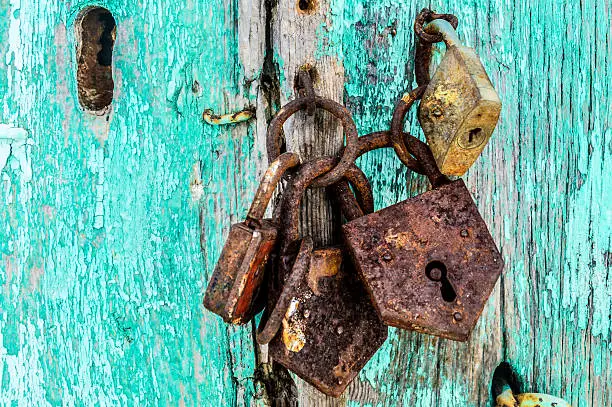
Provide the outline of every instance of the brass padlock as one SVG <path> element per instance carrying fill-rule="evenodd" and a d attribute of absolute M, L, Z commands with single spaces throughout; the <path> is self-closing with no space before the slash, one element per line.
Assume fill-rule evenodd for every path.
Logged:
<path fill-rule="evenodd" d="M 503 261 L 490 234 L 462 180 L 450 181 L 439 172 L 428 146 L 411 136 L 407 136 L 410 153 L 417 158 L 434 188 L 427 192 L 376 212 L 353 220 L 343 225 L 344 238 L 354 263 L 383 322 L 389 325 L 461 341 L 468 339 L 503 268 Z M 374 145 L 362 137 L 359 144 Z"/>
<path fill-rule="evenodd" d="M 244 324 L 260 311 L 264 303 L 256 301 L 263 280 L 265 263 L 276 242 L 278 227 L 278 219 L 262 219 L 274 191 L 283 174 L 289 169 L 299 165 L 300 161 L 298 155 L 291 153 L 284 153 L 271 163 L 264 176 L 259 186 L 245 221 L 231 226 L 227 239 L 213 273 L 206 291 L 203 303 L 206 308 L 222 317 L 226 322 L 234 324 Z"/>
<path fill-rule="evenodd" d="M 501 101 L 474 49 L 461 44 L 453 27 L 447 20 L 438 19 L 429 23 L 425 28 L 426 33 L 438 33 L 443 36 L 447 49 L 441 62 L 424 92 L 418 112 L 418 117 L 425 136 L 442 174 L 461 176 L 471 167 L 484 148 L 497 124 L 501 110 Z"/>
<path fill-rule="evenodd" d="M 337 160 L 323 158 L 303 165 L 290 187 L 283 196 L 283 240 L 279 257 L 279 274 L 286 274 L 282 288 L 265 312 L 258 330 L 258 343 L 268 343 L 268 351 L 271 358 L 281 364 L 324 393 L 334 397 L 339 396 L 387 338 L 387 328 L 380 320 L 370 302 L 363 286 L 349 261 L 343 261 L 343 250 L 338 247 L 329 247 L 313 250 L 311 238 L 302 239 L 299 252 L 294 261 L 286 261 L 298 241 L 298 224 L 301 196 L 310 182 L 334 166 Z M 359 171 L 354 165 L 347 175 L 357 190 L 361 189 L 353 180 L 350 171 Z M 362 201 L 371 201 L 371 197 Z"/>

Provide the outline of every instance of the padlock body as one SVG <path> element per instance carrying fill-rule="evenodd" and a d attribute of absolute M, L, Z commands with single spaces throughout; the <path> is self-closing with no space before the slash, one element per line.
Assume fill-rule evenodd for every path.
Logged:
<path fill-rule="evenodd" d="M 318 249 L 313 252 L 307 277 L 299 284 L 293 288 L 292 298 L 283 318 L 281 328 L 269 345 L 268 351 L 271 358 L 289 369 L 327 395 L 335 397 L 339 396 L 384 342 L 387 336 L 387 327 L 382 323 L 372 305 L 363 286 L 349 261 L 343 261 L 341 248 Z"/>
<path fill-rule="evenodd" d="M 342 226 L 346 244 L 355 265 L 382 320 L 388 325 L 461 341 L 468 339 L 503 268 L 502 258 L 463 181 L 457 180 L 369 215 L 354 220 Z"/>
<path fill-rule="evenodd" d="M 486 145 L 498 121 L 501 109 L 501 102 L 480 60 L 472 48 L 457 45 L 449 47 L 426 89 L 419 106 L 418 117 L 425 136 L 442 174 L 461 176 L 471 167 Z"/>
<path fill-rule="evenodd" d="M 208 285 L 203 303 L 206 308 L 222 317 L 226 322 L 234 324 L 243 324 L 249 321 L 255 314 L 261 310 L 258 299 L 264 276 L 265 263 L 269 255 L 275 246 L 277 234 L 277 226 L 269 220 L 263 220 L 260 227 L 253 229 L 249 227 L 243 222 L 232 225 L 227 239 Z"/>

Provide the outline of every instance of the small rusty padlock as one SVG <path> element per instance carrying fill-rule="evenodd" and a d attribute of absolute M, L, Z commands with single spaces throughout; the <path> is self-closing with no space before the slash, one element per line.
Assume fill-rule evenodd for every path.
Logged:
<path fill-rule="evenodd" d="M 308 237 L 302 239 L 296 261 L 285 261 L 298 241 L 298 224 L 300 203 L 303 192 L 312 181 L 337 163 L 337 159 L 323 158 L 303 165 L 292 184 L 283 197 L 283 241 L 279 258 L 279 274 L 286 274 L 279 294 L 270 304 L 264 313 L 258 332 L 258 343 L 269 343 L 268 351 L 271 358 L 289 369 L 324 393 L 334 397 L 339 396 L 387 338 L 387 328 L 379 319 L 356 272 L 343 257 L 343 250 L 338 247 L 329 247 L 313 250 L 312 240 Z M 361 175 L 355 182 L 355 173 L 363 174 L 354 166 L 345 174 L 357 190 L 362 190 L 358 184 L 366 177 Z M 368 198 L 361 200 L 371 202 L 371 190 Z M 366 202 L 365 206 L 371 208 L 371 204 Z"/>
<path fill-rule="evenodd" d="M 424 92 L 418 112 L 419 122 L 442 174 L 461 176 L 471 167 L 486 145 L 498 121 L 501 110 L 501 101 L 474 49 L 461 44 L 452 25 L 444 19 L 436 19 L 427 24 L 424 29 L 429 34 L 441 34 L 447 47 L 446 52 Z"/>
<path fill-rule="evenodd" d="M 353 220 L 342 226 L 347 248 L 379 314 L 384 322 L 389 325 L 461 341 L 467 340 L 478 319 L 503 267 L 503 261 L 490 234 L 462 180 L 451 181 L 439 172 L 428 146 L 410 135 L 405 140 L 411 154 L 416 157 L 433 186 L 432 190 L 376 212 Z M 368 144 L 363 136 L 360 145 Z"/>
<path fill-rule="evenodd" d="M 278 228 L 277 219 L 263 219 L 268 204 L 276 187 L 284 173 L 289 169 L 297 166 L 300 162 L 298 155 L 291 153 L 282 153 L 268 168 L 259 186 L 245 221 L 232 225 L 228 236 L 207 288 L 203 302 L 204 306 L 211 311 L 221 316 L 226 322 L 234 324 L 245 324 L 259 311 L 265 302 L 258 302 L 257 298 L 263 281 L 265 264 L 268 257 L 276 243 Z"/>

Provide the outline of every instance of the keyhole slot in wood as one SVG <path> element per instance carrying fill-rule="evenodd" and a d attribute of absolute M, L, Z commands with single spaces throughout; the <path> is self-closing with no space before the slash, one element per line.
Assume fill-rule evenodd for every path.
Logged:
<path fill-rule="evenodd" d="M 77 76 L 78 98 L 79 102 L 83 108 L 91 113 L 104 113 L 113 101 L 114 83 L 112 75 L 112 69 L 113 51 L 116 34 L 116 22 L 109 10 L 101 7 L 91 7 L 84 10 L 76 21 L 75 29 L 77 48 Z"/>

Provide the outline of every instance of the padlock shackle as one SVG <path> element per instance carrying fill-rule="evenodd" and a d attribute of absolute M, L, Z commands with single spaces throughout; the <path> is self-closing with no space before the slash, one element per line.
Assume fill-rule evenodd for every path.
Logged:
<path fill-rule="evenodd" d="M 246 218 L 245 222 L 248 227 L 259 226 L 274 192 L 280 180 L 287 170 L 300 164 L 300 158 L 296 153 L 287 152 L 280 155 L 270 164 L 263 177 L 256 192 L 252 203 Z"/>
<path fill-rule="evenodd" d="M 290 273 L 285 280 L 273 307 L 267 306 L 258 325 L 256 337 L 257 342 L 261 345 L 267 344 L 273 339 L 280 328 L 282 321 L 289 306 L 294 293 L 293 288 L 297 287 L 306 277 L 309 270 L 311 255 L 314 249 L 312 238 L 306 235 L 302 240 Z"/>
<path fill-rule="evenodd" d="M 415 78 L 418 86 L 426 86 L 430 81 L 430 73 L 429 71 L 433 52 L 432 48 L 432 44 L 445 40 L 442 33 L 430 33 L 425 30 L 425 24 L 437 20 L 446 20 L 455 30 L 458 25 L 458 21 L 457 17 L 451 14 L 438 14 L 429 9 L 425 8 L 420 12 L 415 19 L 414 28 L 415 33 L 418 40 L 416 44 L 415 57 Z"/>
<path fill-rule="evenodd" d="M 461 42 L 454 27 L 447 21 L 443 19 L 435 19 L 424 26 L 424 31 L 429 34 L 438 34 L 442 35 L 442 36 L 447 48 L 461 45 Z"/>
<path fill-rule="evenodd" d="M 331 187 L 332 188 L 336 199 L 346 220 L 349 221 L 361 217 L 365 215 L 364 211 L 349 186 L 349 182 L 343 179 Z"/>
<path fill-rule="evenodd" d="M 299 97 L 294 100 L 289 102 L 280 109 L 270 123 L 268 129 L 266 139 L 268 157 L 270 161 L 275 160 L 281 153 L 281 133 L 286 120 L 298 111 L 310 109 L 313 103 L 316 107 L 327 111 L 341 121 L 346 141 L 346 145 L 343 150 L 341 157 L 336 166 L 325 173 L 320 174 L 312 183 L 314 187 L 321 187 L 328 186 L 333 184 L 343 177 L 349 166 L 354 163 L 358 136 L 357 129 L 350 113 L 346 107 L 330 99 L 321 97 L 316 95 L 312 97 Z"/>
<path fill-rule="evenodd" d="M 302 165 L 299 171 L 295 176 L 290 186 L 285 192 L 281 203 L 283 216 L 281 220 L 282 225 L 281 229 L 282 237 L 282 241 L 280 253 L 281 257 L 286 254 L 290 245 L 299 239 L 299 210 L 302 198 L 306 189 L 311 186 L 313 181 L 322 173 L 324 173 L 335 166 L 339 159 L 335 157 L 328 156 L 319 158 L 308 162 Z M 373 211 L 373 200 L 371 188 L 369 182 L 361 170 L 353 163 L 346 172 L 344 178 L 350 182 L 354 187 L 359 197 L 359 202 L 364 211 L 369 213 Z"/>

